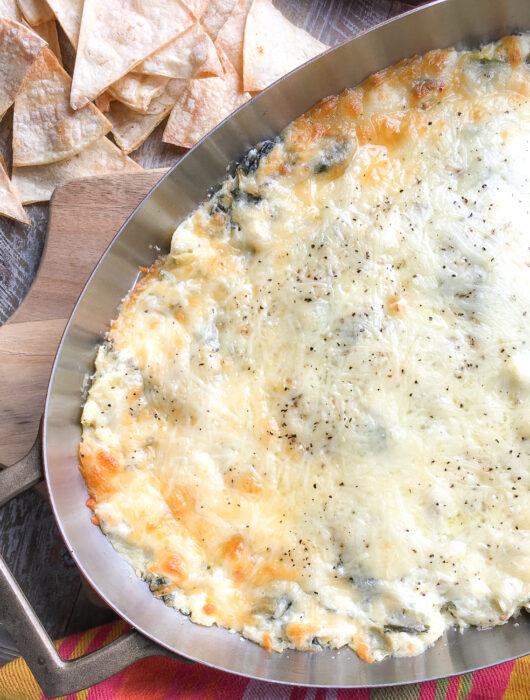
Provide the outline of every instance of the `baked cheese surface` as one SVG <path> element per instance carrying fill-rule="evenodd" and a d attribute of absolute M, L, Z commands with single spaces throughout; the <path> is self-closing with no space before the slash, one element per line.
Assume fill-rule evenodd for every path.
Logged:
<path fill-rule="evenodd" d="M 149 269 L 125 300 L 97 356 L 96 369 L 82 415 L 81 464 L 96 522 L 157 596 L 203 625 L 220 624 L 272 650 L 351 646 L 366 661 L 420 653 L 452 626 L 501 624 L 530 602 L 530 171 L 529 34 L 505 39 L 474 52 L 437 51 L 401 62 L 337 97 L 326 98 L 288 127 L 278 139 L 251 151 L 221 189 L 177 227 L 169 254 Z"/>

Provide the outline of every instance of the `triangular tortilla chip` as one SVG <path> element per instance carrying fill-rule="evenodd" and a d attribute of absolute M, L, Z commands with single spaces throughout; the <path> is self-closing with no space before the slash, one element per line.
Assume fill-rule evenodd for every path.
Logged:
<path fill-rule="evenodd" d="M 216 45 L 222 49 L 238 73 L 243 76 L 243 45 L 246 20 L 252 0 L 239 0 L 233 9 L 229 17 L 217 35 Z"/>
<path fill-rule="evenodd" d="M 220 56 L 225 72 L 223 77 L 196 79 L 189 81 L 187 87 L 179 97 L 172 111 L 163 135 L 164 142 L 188 148 L 192 147 L 196 143 L 221 121 L 250 98 L 249 94 L 241 90 L 240 78 L 228 60 L 221 52 Z"/>
<path fill-rule="evenodd" d="M 54 189 L 70 181 L 81 177 L 103 175 L 114 172 L 132 172 L 142 170 L 140 166 L 125 155 L 113 144 L 105 136 L 73 158 L 46 165 L 13 168 L 13 182 L 19 192 L 22 203 L 27 204 L 42 201 L 48 201 L 52 196 Z"/>
<path fill-rule="evenodd" d="M 95 103 L 97 107 L 100 111 L 104 113 L 109 111 L 111 102 L 115 99 L 106 91 L 100 95 L 95 99 Z"/>
<path fill-rule="evenodd" d="M 194 22 L 193 15 L 177 0 L 136 0 L 134 3 L 126 0 L 85 0 L 83 10 L 77 55 L 74 71 L 71 96 L 71 104 L 74 109 L 79 109 L 129 72 L 140 62 L 191 26 Z"/>
<path fill-rule="evenodd" d="M 83 150 L 110 130 L 111 124 L 94 105 L 90 104 L 76 112 L 71 109 L 69 102 L 71 79 L 48 48 L 44 48 L 29 72 L 15 101 L 13 124 L 13 165 L 19 166 L 41 165 L 69 158 Z"/>
<path fill-rule="evenodd" d="M 162 92 L 166 81 L 144 79 L 135 72 L 126 75 L 111 86 L 108 91 L 99 95 L 95 100 L 98 108 L 103 112 L 107 112 L 110 105 L 110 100 L 115 99 L 120 100 L 131 109 L 143 111 L 153 98 Z M 77 48 L 83 8 L 83 0 L 49 0 L 58 20 L 73 46 Z"/>
<path fill-rule="evenodd" d="M 262 90 L 273 82 L 298 66 L 329 48 L 300 28 L 294 25 L 279 11 L 275 8 L 270 0 L 254 0 L 247 17 L 244 40 L 244 62 L 243 81 L 244 89 L 250 91 Z"/>
<path fill-rule="evenodd" d="M 35 26 L 54 18 L 53 12 L 45 0 L 17 0 L 20 9 L 25 18 L 30 25 Z"/>
<path fill-rule="evenodd" d="M 129 153 L 138 148 L 155 128 L 169 114 L 179 95 L 186 88 L 187 80 L 170 80 L 163 93 L 152 101 L 149 106 L 147 115 L 133 111 L 116 100 L 112 103 L 108 116 L 113 125 L 112 133 L 117 144 L 125 153 Z"/>
<path fill-rule="evenodd" d="M 77 48 L 81 23 L 81 19 L 83 8 L 83 0 L 47 0 L 63 30 L 74 48 Z"/>
<path fill-rule="evenodd" d="M 15 0 L 0 0 L 0 17 L 8 18 L 9 19 L 20 22 L 22 19 L 22 14 Z"/>
<path fill-rule="evenodd" d="M 61 53 L 57 31 L 56 23 L 53 19 L 49 21 L 40 24 L 32 29 L 43 39 L 47 42 L 49 48 L 55 56 L 62 67 L 62 60 Z"/>
<path fill-rule="evenodd" d="M 113 98 L 121 102 L 131 109 L 141 112 L 145 112 L 153 99 L 159 96 L 167 85 L 168 79 L 160 76 L 142 75 L 135 73 L 129 73 L 118 81 L 109 87 L 107 92 Z"/>
<path fill-rule="evenodd" d="M 211 0 L 208 6 L 201 17 L 201 23 L 214 42 L 215 41 L 220 30 L 229 17 L 238 0 Z"/>
<path fill-rule="evenodd" d="M 22 222 L 29 225 L 31 223 L 24 210 L 20 201 L 18 194 L 9 179 L 5 163 L 0 153 L 0 215 L 8 217 Z"/>
<path fill-rule="evenodd" d="M 39 53 L 45 45 L 44 41 L 32 31 L 21 24 L 6 18 L 0 17 L 0 118 L 3 116 L 14 100 L 28 71 Z"/>
<path fill-rule="evenodd" d="M 188 79 L 199 76 L 203 77 L 223 74 L 223 70 L 214 45 L 211 39 L 198 22 L 192 27 L 161 49 L 154 53 L 137 66 L 136 71 L 140 73 L 180 79 Z"/>

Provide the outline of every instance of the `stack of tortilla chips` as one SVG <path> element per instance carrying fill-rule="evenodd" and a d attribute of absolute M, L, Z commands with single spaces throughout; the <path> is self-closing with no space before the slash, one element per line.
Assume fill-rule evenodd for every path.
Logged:
<path fill-rule="evenodd" d="M 13 174 L 10 182 L 4 163 L 0 160 L 0 214 L 29 223 L 21 205 L 49 200 L 55 187 L 78 177 L 141 169 L 127 154 L 138 148 L 159 123 L 169 116 L 162 141 L 188 149 L 249 98 L 292 69 L 328 48 L 288 20 L 267 0 L 0 0 L 0 119 L 13 103 Z M 62 68 L 56 20 L 77 53 L 72 77 Z"/>

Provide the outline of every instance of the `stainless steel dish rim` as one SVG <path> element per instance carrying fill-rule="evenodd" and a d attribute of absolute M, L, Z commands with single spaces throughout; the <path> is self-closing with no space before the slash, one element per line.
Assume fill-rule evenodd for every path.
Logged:
<path fill-rule="evenodd" d="M 204 144 L 209 142 L 230 123 L 234 123 L 240 115 L 252 109 L 280 86 L 289 82 L 293 77 L 323 62 L 327 57 L 334 55 L 385 28 L 405 22 L 412 16 L 424 15 L 434 8 L 445 6 L 456 9 L 457 4 L 472 6 L 490 6 L 494 0 L 437 0 L 429 4 L 382 23 L 333 48 L 282 78 L 222 122 L 182 158 L 155 186 L 128 218 L 111 242 L 90 276 L 73 310 L 59 345 L 49 381 L 44 413 L 42 447 L 45 477 L 53 510 L 59 529 L 68 549 L 81 572 L 97 593 L 130 625 L 161 646 L 188 658 L 215 668 L 253 679 L 270 681 L 278 683 L 318 687 L 374 687 L 405 684 L 417 681 L 433 680 L 455 674 L 472 671 L 503 661 L 509 661 L 530 652 L 530 622 L 523 617 L 517 622 L 512 621 L 503 627 L 515 628 L 523 625 L 527 630 L 528 643 L 525 649 L 505 655 L 501 652 L 495 660 L 464 667 L 457 667 L 453 670 L 437 672 L 417 673 L 401 679 L 390 671 L 389 679 L 374 680 L 370 677 L 378 674 L 369 673 L 370 681 L 363 680 L 365 674 L 359 673 L 359 682 L 349 674 L 346 681 L 320 681 L 312 675 L 312 663 L 301 662 L 301 672 L 303 677 L 297 678 L 291 675 L 280 677 L 268 671 L 269 660 L 282 655 L 269 655 L 251 641 L 241 639 L 240 648 L 252 646 L 252 657 L 260 656 L 251 671 L 237 664 L 216 663 L 204 656 L 201 646 L 197 644 L 198 652 L 194 652 L 163 640 L 150 626 L 138 621 L 138 617 L 126 610 L 126 606 L 95 581 L 92 570 L 86 566 L 82 556 L 78 552 L 70 533 L 64 523 L 64 519 L 53 488 L 53 461 L 48 454 L 49 428 L 49 416 L 54 384 L 65 346 L 78 311 L 98 272 L 128 226 L 138 215 L 147 201 L 152 198 L 162 185 L 173 177 Z M 458 639 L 456 635 L 468 636 L 472 645 L 477 634 L 485 635 L 501 628 L 481 632 L 470 628 L 462 633 L 455 631 L 449 633 L 452 638 L 450 642 L 441 640 L 423 656 L 404 659 L 388 659 L 374 666 L 381 669 L 398 664 L 412 668 L 416 665 L 422 666 L 421 658 L 425 658 L 437 647 L 450 647 Z M 202 636 L 202 630 L 206 630 L 217 637 L 230 635 L 228 631 L 215 628 L 204 628 L 185 620 L 185 635 Z M 342 655 L 351 666 L 358 666 L 358 660 L 349 649 L 318 652 L 334 659 Z M 283 659 L 287 659 L 312 658 L 318 656 L 309 652 L 284 651 Z M 525 0 L 508 0 L 507 4 L 512 8 L 523 4 Z M 243 144 L 239 156 L 244 155 L 248 147 Z M 180 613 L 170 609 L 170 614 L 183 618 Z M 322 97 L 339 91 L 331 90 L 320 95 Z M 157 600 L 161 607 L 160 612 L 167 607 Z M 111 546 L 101 532 L 101 539 Z M 123 561 L 117 553 L 113 552 L 113 556 Z M 292 116 L 285 121 L 284 126 L 292 120 Z M 147 586 L 138 579 L 138 585 Z M 135 281 L 131 281 L 124 294 Z M 212 180 L 212 185 L 216 185 L 217 180 Z M 90 526 L 86 517 L 86 528 Z M 409 56 L 418 51 L 410 51 Z M 369 666 L 360 662 L 365 667 Z"/>

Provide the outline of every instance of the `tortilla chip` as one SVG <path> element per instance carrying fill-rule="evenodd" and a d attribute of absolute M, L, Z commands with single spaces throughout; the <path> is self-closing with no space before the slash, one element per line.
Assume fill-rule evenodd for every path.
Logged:
<path fill-rule="evenodd" d="M 246 20 L 252 0 L 239 0 L 233 9 L 229 17 L 217 35 L 216 45 L 222 49 L 238 73 L 243 76 L 243 44 Z"/>
<path fill-rule="evenodd" d="M 273 82 L 303 63 L 330 47 L 323 44 L 302 29 L 292 24 L 275 8 L 270 0 L 254 0 L 247 17 L 244 39 L 244 62 L 243 81 L 244 89 L 250 91 L 262 90 Z"/>
<path fill-rule="evenodd" d="M 162 76 L 179 79 L 190 79 L 194 77 L 203 77 L 223 74 L 223 70 L 214 45 L 211 39 L 198 22 L 191 28 L 143 61 L 136 69 L 138 73 Z"/>
<path fill-rule="evenodd" d="M 229 17 L 238 0 L 211 0 L 202 17 L 201 18 L 201 23 L 214 42 L 215 41 L 220 30 Z"/>
<path fill-rule="evenodd" d="M 2 156 L 0 153 L 0 215 L 17 220 L 29 225 L 31 223 L 23 208 L 18 195 L 8 176 L 6 167 Z"/>
<path fill-rule="evenodd" d="M 249 94 L 241 90 L 239 75 L 221 51 L 220 56 L 225 72 L 224 76 L 191 80 L 179 97 L 172 111 L 163 135 L 164 142 L 188 148 L 192 147 L 196 143 L 221 121 L 250 98 Z"/>
<path fill-rule="evenodd" d="M 105 113 L 109 111 L 110 105 L 113 100 L 112 96 L 106 91 L 100 95 L 95 99 L 95 103 L 97 107 L 101 112 Z"/>
<path fill-rule="evenodd" d="M 0 0 L 0 17 L 8 18 L 9 19 L 20 22 L 22 19 L 22 15 L 18 6 L 15 0 Z"/>
<path fill-rule="evenodd" d="M 109 87 L 107 92 L 113 98 L 121 102 L 131 109 L 140 112 L 145 112 L 152 100 L 159 96 L 167 85 L 168 79 L 160 76 L 142 75 L 135 73 L 129 73 L 118 81 Z"/>
<path fill-rule="evenodd" d="M 192 13 L 194 17 L 198 20 L 201 18 L 209 4 L 210 0 L 185 0 L 184 4 Z"/>
<path fill-rule="evenodd" d="M 35 59 L 45 45 L 44 41 L 31 30 L 19 23 L 6 18 L 0 17 L 0 119 L 13 102 L 25 78 Z"/>
<path fill-rule="evenodd" d="M 43 166 L 14 167 L 12 180 L 18 191 L 22 202 L 26 204 L 43 201 L 48 201 L 52 196 L 54 189 L 72 180 L 83 177 L 103 175 L 114 172 L 127 172 L 142 171 L 141 167 L 125 155 L 113 144 L 105 136 L 92 145 L 72 158 Z"/>
<path fill-rule="evenodd" d="M 41 24 L 34 28 L 34 31 L 47 42 L 49 48 L 56 57 L 60 65 L 62 66 L 62 60 L 61 53 L 57 31 L 56 23 L 54 20 L 50 20 Z"/>
<path fill-rule="evenodd" d="M 166 84 L 161 81 L 146 80 L 134 72 L 126 75 L 109 88 L 106 92 L 99 95 L 95 100 L 98 108 L 103 112 L 108 112 L 111 99 L 117 99 L 121 101 L 131 109 L 143 111 L 154 97 L 162 92 Z M 83 7 L 83 0 L 49 0 L 58 20 L 73 46 L 77 48 Z"/>
<path fill-rule="evenodd" d="M 49 5 L 53 11 L 58 21 L 73 47 L 77 48 L 81 23 L 81 19 L 83 8 L 83 0 L 48 0 Z"/>
<path fill-rule="evenodd" d="M 149 55 L 169 42 L 188 28 L 194 23 L 193 15 L 176 0 L 137 0 L 133 3 L 127 0 L 85 0 L 83 10 L 79 40 L 71 93 L 71 104 L 74 109 L 79 109 L 129 72 Z"/>
<path fill-rule="evenodd" d="M 179 95 L 186 88 L 187 80 L 170 80 L 163 93 L 152 101 L 146 115 L 134 111 L 117 101 L 113 102 L 108 116 L 113 125 L 112 133 L 117 144 L 126 154 L 138 148 L 155 128 L 169 113 L 173 107 Z"/>
<path fill-rule="evenodd" d="M 53 12 L 46 1 L 47 0 L 16 0 L 24 17 L 31 26 L 35 26 L 47 21 L 51 21 L 54 17 Z"/>
<path fill-rule="evenodd" d="M 44 48 L 31 68 L 15 101 L 13 124 L 13 165 L 19 166 L 41 165 L 69 158 L 83 150 L 110 130 L 112 125 L 92 103 L 76 112 L 71 109 L 69 102 L 71 79 L 48 48 Z"/>

